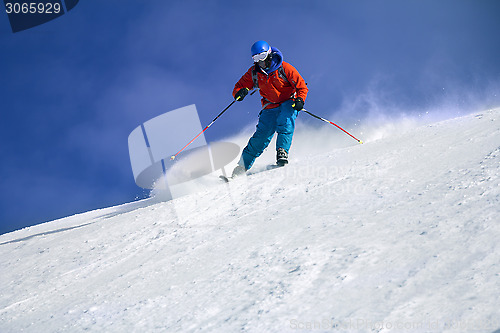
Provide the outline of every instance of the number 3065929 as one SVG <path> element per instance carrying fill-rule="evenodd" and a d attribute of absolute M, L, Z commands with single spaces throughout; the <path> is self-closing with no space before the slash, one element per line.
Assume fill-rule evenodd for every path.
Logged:
<path fill-rule="evenodd" d="M 29 3 L 26 2 L 22 3 L 5 3 L 6 9 L 6 13 L 9 14 L 53 14 L 57 14 L 61 12 L 61 7 L 60 3 Z"/>

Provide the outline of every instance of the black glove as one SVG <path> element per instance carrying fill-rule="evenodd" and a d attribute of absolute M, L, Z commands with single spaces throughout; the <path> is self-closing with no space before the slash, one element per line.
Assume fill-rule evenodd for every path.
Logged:
<path fill-rule="evenodd" d="M 235 95 L 235 100 L 238 101 L 242 101 L 248 93 L 249 89 L 247 88 L 241 88 Z"/>
<path fill-rule="evenodd" d="M 304 100 L 303 102 L 302 98 L 298 97 L 293 101 L 292 108 L 298 111 L 302 110 L 304 105 Z"/>

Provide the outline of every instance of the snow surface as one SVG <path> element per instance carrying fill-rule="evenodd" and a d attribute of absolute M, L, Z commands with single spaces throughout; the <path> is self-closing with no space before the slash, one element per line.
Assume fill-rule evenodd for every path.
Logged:
<path fill-rule="evenodd" d="M 500 328 L 500 224 L 500 108 L 385 135 L 373 134 L 377 139 L 360 145 L 331 149 L 317 141 L 324 153 L 298 154 L 305 140 L 296 139 L 288 167 L 258 173 L 269 161 L 263 155 L 251 175 L 227 184 L 220 183 L 215 173 L 204 180 L 204 187 L 173 200 L 161 202 L 161 196 L 120 206 L 88 212 L 6 234 L 0 236 L 0 332 L 197 332 L 303 332 L 492 332 Z"/>

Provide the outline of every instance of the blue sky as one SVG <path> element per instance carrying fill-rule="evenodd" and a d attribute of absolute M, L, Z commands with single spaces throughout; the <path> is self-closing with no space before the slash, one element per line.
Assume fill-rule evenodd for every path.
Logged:
<path fill-rule="evenodd" d="M 232 100 L 231 94 L 234 84 L 251 64 L 250 47 L 254 41 L 264 39 L 283 52 L 285 60 L 295 66 L 307 81 L 310 92 L 305 106 L 308 110 L 333 119 L 363 118 L 370 110 L 370 104 L 349 107 L 351 101 L 370 92 L 396 110 L 407 113 L 432 107 L 446 101 L 464 109 L 500 106 L 500 2 L 495 0 L 343 1 L 237 1 L 83 0 L 66 15 L 34 28 L 13 34 L 6 14 L 0 14 L 0 150 L 1 156 L 0 233 L 85 211 L 132 201 L 149 194 L 135 185 L 129 161 L 127 138 L 131 131 L 145 121 L 170 110 L 196 103 L 203 126 L 207 124 Z M 217 140 L 236 133 L 256 122 L 259 105 L 258 98 L 254 96 L 234 106 L 205 133 L 208 141 Z M 316 122 L 301 116 L 303 122 Z"/>

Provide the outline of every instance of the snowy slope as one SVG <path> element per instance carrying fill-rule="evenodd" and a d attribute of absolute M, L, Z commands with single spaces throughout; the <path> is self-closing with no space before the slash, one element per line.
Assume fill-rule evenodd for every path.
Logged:
<path fill-rule="evenodd" d="M 206 189 L 166 202 L 147 200 L 73 216 L 0 236 L 0 332 L 60 332 L 65 331 L 132 332 L 295 332 L 299 331 L 330 332 L 435 332 L 492 332 L 500 328 L 500 224 L 500 108 L 421 127 L 367 143 L 311 156 L 297 156 L 287 168 L 254 174 L 229 184 L 214 183 Z"/>

